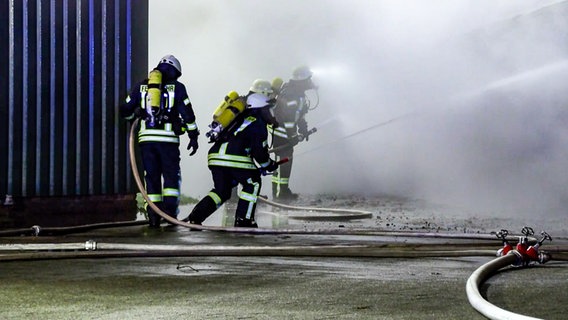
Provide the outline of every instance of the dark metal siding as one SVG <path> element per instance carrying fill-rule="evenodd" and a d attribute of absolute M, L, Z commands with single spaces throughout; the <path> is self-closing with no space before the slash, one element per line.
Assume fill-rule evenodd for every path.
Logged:
<path fill-rule="evenodd" d="M 148 19 L 148 1 L 139 0 L 0 0 L 0 40 L 0 61 L 4 61 L 0 70 L 0 146 L 2 150 L 0 158 L 0 201 L 7 193 L 18 197 L 115 194 L 125 194 L 134 192 L 128 161 L 127 138 L 127 124 L 119 118 L 117 109 L 135 80 L 145 78 L 147 70 Z"/>

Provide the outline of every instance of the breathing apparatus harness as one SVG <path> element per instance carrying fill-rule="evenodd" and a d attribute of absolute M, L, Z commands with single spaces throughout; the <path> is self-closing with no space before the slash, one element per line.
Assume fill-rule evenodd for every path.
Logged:
<path fill-rule="evenodd" d="M 152 129 L 157 128 L 166 123 L 172 123 L 172 129 L 176 135 L 181 135 L 185 132 L 179 115 L 176 116 L 172 114 L 172 107 L 175 96 L 175 84 L 163 84 L 162 82 L 163 76 L 161 71 L 154 69 L 149 74 L 148 79 L 147 90 L 143 90 L 145 105 L 143 118 L 146 122 L 146 129 Z M 167 90 L 167 94 L 161 90 Z"/>
<path fill-rule="evenodd" d="M 296 114 L 296 122 L 301 118 L 305 116 L 308 112 L 316 109 L 319 105 L 320 100 L 319 96 L 318 87 L 310 81 L 308 89 L 304 90 L 303 104 L 304 105 L 297 109 Z M 302 134 L 298 134 L 288 138 L 293 140 L 297 143 L 290 143 L 286 145 L 275 148 L 270 147 L 270 152 L 274 152 L 286 148 L 293 147 L 298 143 L 308 139 L 310 135 L 317 132 L 317 128 L 313 127 L 306 132 Z M 312 107 L 312 102 L 306 94 L 305 96 L 305 92 L 310 90 L 314 90 L 316 98 L 316 104 Z M 290 88 L 290 82 L 283 84 L 279 93 L 275 98 L 276 99 L 281 95 L 285 93 L 288 88 Z M 271 126 L 271 134 L 274 136 L 275 126 Z"/>

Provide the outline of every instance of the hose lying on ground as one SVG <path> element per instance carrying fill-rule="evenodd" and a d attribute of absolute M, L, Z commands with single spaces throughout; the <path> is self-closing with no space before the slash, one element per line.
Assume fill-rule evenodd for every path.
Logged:
<path fill-rule="evenodd" d="M 25 251 L 43 251 L 88 250 L 132 250 L 139 251 L 143 250 L 150 251 L 163 251 L 188 250 L 188 246 L 192 250 L 198 248 L 209 248 L 214 251 L 219 246 L 191 245 L 144 244 L 126 243 L 111 243 L 99 242 L 92 240 L 88 240 L 84 242 L 50 243 L 10 243 L 0 244 L 0 253 L 5 252 L 16 251 L 20 252 Z M 314 247 L 322 248 L 326 247 L 359 249 L 372 250 L 392 250 L 415 251 L 421 252 L 430 251 L 466 251 L 477 245 L 476 250 L 490 250 L 495 254 L 494 246 L 490 245 L 480 246 L 476 243 L 461 243 L 457 244 L 451 243 L 437 243 L 433 244 L 417 243 L 390 243 L 370 244 L 342 245 L 294 246 L 294 248 L 299 248 Z M 275 245 L 270 247 L 280 251 L 283 248 L 290 248 L 290 246 L 281 246 Z M 235 246 L 223 246 L 223 248 L 239 248 Z"/>
<path fill-rule="evenodd" d="M 50 251 L 34 252 L 27 252 L 15 254 L 0 254 L 0 261 L 60 259 L 87 258 L 152 257 L 211 256 L 275 256 L 298 257 L 359 257 L 392 258 L 446 257 L 481 256 L 494 256 L 495 250 L 446 250 L 438 248 L 415 250 L 411 248 L 367 245 L 342 245 L 288 246 L 242 246 L 180 245 L 162 245 L 95 243 L 89 241 L 85 243 L 77 243 L 42 245 L 36 244 L 28 246 L 30 250 L 34 250 L 50 248 Z M 16 250 L 25 248 L 26 244 L 10 248 Z M 52 251 L 57 247 L 63 250 L 75 250 L 73 251 Z M 4 245 L 0 250 L 7 249 Z"/>
<path fill-rule="evenodd" d="M 401 244 L 366 244 L 344 245 L 290 245 L 252 246 L 180 245 L 146 244 L 120 243 L 104 243 L 89 240 L 85 242 L 65 243 L 18 243 L 0 244 L 0 261 L 7 259 L 12 260 L 20 256 L 30 258 L 35 256 L 47 259 L 68 258 L 72 256 L 69 252 L 100 252 L 93 256 L 103 257 L 105 251 L 136 252 L 140 256 L 144 256 L 143 252 L 150 256 L 301 256 L 358 257 L 401 258 L 475 256 L 495 256 L 496 250 L 490 246 L 481 246 L 471 250 L 472 244 L 426 244 L 422 243 L 416 244 L 407 243 Z M 554 252 L 568 252 L 568 246 L 555 247 Z M 89 254 L 80 253 L 79 257 L 85 257 Z M 4 253 L 19 251 L 19 254 Z M 505 265 L 513 263 L 507 260 Z"/>
<path fill-rule="evenodd" d="M 468 299 L 472 307 L 489 319 L 500 320 L 512 319 L 519 320 L 535 320 L 539 318 L 529 317 L 511 312 L 500 308 L 492 304 L 483 298 L 479 291 L 479 286 L 483 283 L 500 269 L 514 264 L 518 257 L 517 255 L 511 252 L 509 254 L 495 259 L 481 266 L 471 275 L 466 284 L 466 291 Z"/>
<path fill-rule="evenodd" d="M 24 228 L 5 230 L 0 231 L 0 237 L 32 235 L 34 236 L 47 235 L 61 235 L 65 234 L 83 232 L 97 229 L 121 227 L 144 225 L 148 224 L 148 220 L 138 220 L 136 221 L 125 221 L 101 223 L 64 227 L 42 227 L 38 225 L 35 225 L 29 228 Z"/>
<path fill-rule="evenodd" d="M 279 203 L 272 201 L 262 197 L 258 197 L 259 201 L 265 203 L 274 207 L 286 209 L 291 210 L 296 210 L 318 212 L 335 213 L 331 216 L 311 215 L 285 215 L 293 219 L 314 220 L 320 220 L 353 219 L 361 219 L 372 218 L 372 212 L 350 209 L 325 208 L 293 206 Z M 277 213 L 262 211 L 269 214 L 279 214 Z"/>

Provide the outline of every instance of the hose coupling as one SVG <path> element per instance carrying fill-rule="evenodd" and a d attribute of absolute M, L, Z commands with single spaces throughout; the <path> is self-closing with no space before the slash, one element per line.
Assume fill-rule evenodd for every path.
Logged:
<path fill-rule="evenodd" d="M 515 261 L 512 265 L 512 266 L 517 267 L 521 267 L 526 265 L 525 262 L 525 260 L 523 256 L 519 251 L 515 250 L 512 250 L 508 252 L 507 255 L 515 255 L 516 257 Z"/>
<path fill-rule="evenodd" d="M 90 250 L 95 251 L 97 248 L 97 242 L 93 240 L 87 240 L 85 243 L 85 250 L 90 251 Z"/>

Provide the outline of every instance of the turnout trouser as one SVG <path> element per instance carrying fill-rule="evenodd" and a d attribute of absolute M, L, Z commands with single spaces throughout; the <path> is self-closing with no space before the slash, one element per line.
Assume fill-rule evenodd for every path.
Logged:
<path fill-rule="evenodd" d="M 189 222 L 200 224 L 212 214 L 218 208 L 231 197 L 231 193 L 234 187 L 240 184 L 242 189 L 239 195 L 239 199 L 235 215 L 235 223 L 240 220 L 250 221 L 254 221 L 257 200 L 261 187 L 261 179 L 260 172 L 256 170 L 213 166 L 209 166 L 211 171 L 214 184 L 214 188 L 195 206 L 188 218 Z"/>
<path fill-rule="evenodd" d="M 285 158 L 289 158 L 288 162 L 279 165 L 278 169 L 273 173 L 272 178 L 272 195 L 274 199 L 290 191 L 289 185 L 292 168 L 293 160 L 293 154 L 294 148 L 289 144 L 287 139 L 281 137 L 275 136 L 274 141 L 273 148 L 276 149 L 275 153 L 276 157 L 275 161 L 279 161 Z"/>
<path fill-rule="evenodd" d="M 145 175 L 146 191 L 150 199 L 163 211 L 173 218 L 177 218 L 178 212 L 181 179 L 180 164 L 180 156 L 179 145 L 174 143 L 150 142 L 140 144 L 140 148 Z M 147 206 L 148 217 L 151 225 L 155 226 L 159 224 L 161 219 L 159 215 L 149 206 Z"/>

